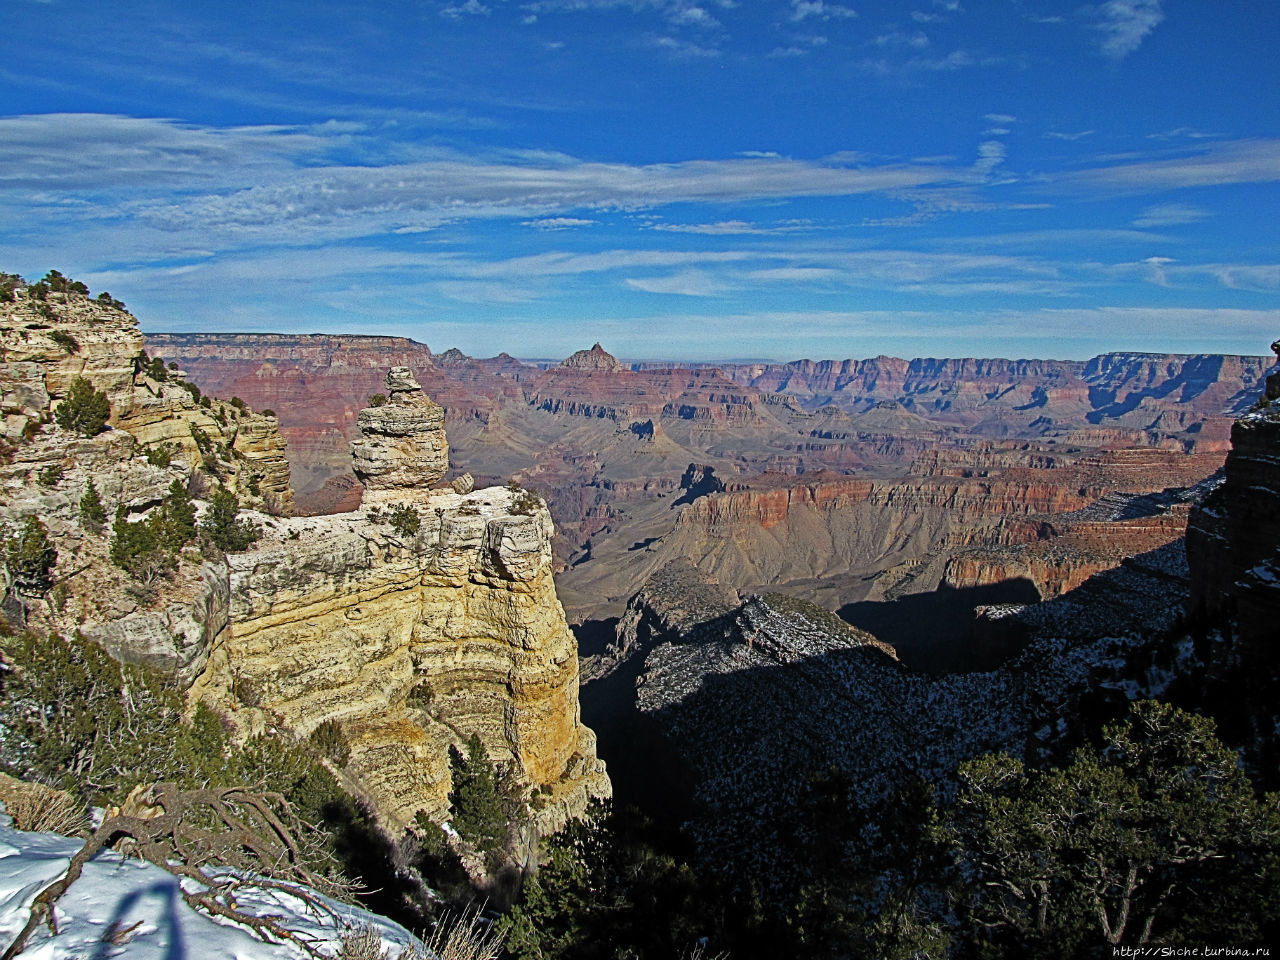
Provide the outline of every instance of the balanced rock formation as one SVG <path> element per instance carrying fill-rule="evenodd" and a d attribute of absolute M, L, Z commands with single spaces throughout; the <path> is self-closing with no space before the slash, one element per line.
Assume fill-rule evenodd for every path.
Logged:
<path fill-rule="evenodd" d="M 360 415 L 366 438 L 352 445 L 357 472 L 369 487 L 362 512 L 283 520 L 249 553 L 231 556 L 229 620 L 194 691 L 251 730 L 273 718 L 303 737 L 328 720 L 338 723 L 351 750 L 346 772 L 370 798 L 383 821 L 402 828 L 421 810 L 439 821 L 448 816 L 449 748 L 474 733 L 530 794 L 538 793 L 535 823 L 543 833 L 584 812 L 591 797 L 610 795 L 609 779 L 595 753 L 595 735 L 579 721 L 577 648 L 552 580 L 552 522 L 544 504 L 528 492 L 510 488 L 426 490 L 443 473 L 447 455 L 440 408 L 424 395 L 405 368 L 388 375 L 389 401 Z M 416 512 L 416 530 L 384 520 L 385 507 Z"/>
<path fill-rule="evenodd" d="M 351 445 L 354 472 L 366 489 L 366 503 L 385 502 L 415 491 L 424 491 L 442 478 L 448 469 L 448 444 L 444 428 L 444 409 L 427 397 L 407 367 L 393 367 L 386 377 L 387 397 L 385 404 L 363 409 L 356 420 L 362 436 Z"/>

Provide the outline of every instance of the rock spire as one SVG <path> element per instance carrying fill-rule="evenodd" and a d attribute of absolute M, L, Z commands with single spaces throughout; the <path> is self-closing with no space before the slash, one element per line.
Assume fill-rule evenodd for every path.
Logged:
<path fill-rule="evenodd" d="M 352 442 L 353 470 L 366 489 L 366 500 L 388 494 L 400 495 L 415 490 L 424 491 L 442 478 L 448 469 L 448 445 L 444 427 L 445 410 L 424 393 L 408 367 L 391 367 L 386 379 L 387 391 L 386 402 L 363 409 L 356 420 L 362 437 Z"/>

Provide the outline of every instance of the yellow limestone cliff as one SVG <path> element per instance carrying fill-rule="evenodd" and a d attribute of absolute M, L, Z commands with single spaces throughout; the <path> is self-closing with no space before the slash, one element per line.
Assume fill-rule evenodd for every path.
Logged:
<path fill-rule="evenodd" d="M 421 468 L 418 484 L 402 500 L 417 509 L 421 527 L 412 534 L 399 533 L 383 517 L 383 509 L 396 503 L 388 484 L 359 513 L 281 520 L 251 552 L 230 556 L 229 619 L 193 692 L 251 726 L 274 721 L 304 736 L 326 721 L 338 723 L 352 751 L 344 772 L 368 796 L 386 823 L 402 827 L 421 809 L 437 820 L 447 815 L 449 789 L 448 748 L 477 732 L 494 760 L 505 764 L 536 800 L 535 826 L 544 833 L 583 811 L 592 796 L 608 796 L 611 789 L 603 763 L 595 757 L 595 735 L 579 721 L 577 648 L 555 593 L 552 575 L 552 522 L 544 504 L 520 490 L 493 488 L 462 493 L 427 490 L 447 467 L 447 453 L 423 468 L 421 450 L 443 451 L 443 427 L 427 416 L 421 430 L 440 432 L 412 444 L 400 426 L 429 403 L 402 367 L 388 377 L 393 402 L 362 414 L 366 437 L 353 446 L 366 460 L 381 424 L 395 423 L 395 444 Z M 378 460 L 394 459 L 384 444 Z"/>

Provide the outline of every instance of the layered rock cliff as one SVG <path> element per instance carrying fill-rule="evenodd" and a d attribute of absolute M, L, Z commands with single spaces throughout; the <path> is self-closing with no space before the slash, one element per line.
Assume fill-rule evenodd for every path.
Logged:
<path fill-rule="evenodd" d="M 543 502 L 515 487 L 445 492 L 428 489 L 449 466 L 442 410 L 423 393 L 407 369 L 394 370 L 387 381 L 388 402 L 358 415 L 366 431 L 356 448 L 357 467 L 371 490 L 365 511 L 312 519 L 289 516 L 289 472 L 275 418 L 201 392 L 173 365 L 139 354 L 143 342 L 134 319 L 115 305 L 68 291 L 39 301 L 20 286 L 13 301 L 0 304 L 0 393 L 5 421 L 0 457 L 0 528 L 9 533 L 30 516 L 40 517 L 57 554 L 50 584 L 24 588 L 4 566 L 5 613 L 36 628 L 78 633 L 126 660 L 146 662 L 174 676 L 195 698 L 213 704 L 243 733 L 269 726 L 302 737 L 332 719 L 351 747 L 342 775 L 390 827 L 404 826 L 419 810 L 441 820 L 448 812 L 449 748 L 476 732 L 531 805 L 535 828 L 548 832 L 611 789 L 591 731 L 579 722 L 577 651 L 552 583 L 552 522 Z M 164 570 L 126 572 L 109 558 L 110 518 L 118 508 L 132 521 L 156 514 L 176 483 L 192 491 L 202 516 L 204 493 L 220 482 L 261 511 L 249 515 L 262 536 L 250 549 L 225 555 L 206 544 L 181 548 Z M 48 421 L 78 375 L 110 397 L 110 426 L 96 436 L 80 437 Z M 86 519 L 80 506 L 91 481 L 102 499 L 107 529 Z"/>
<path fill-rule="evenodd" d="M 407 367 L 393 367 L 387 377 L 387 402 L 363 410 L 356 421 L 361 437 L 352 443 L 353 470 L 365 489 L 365 500 L 369 503 L 401 499 L 426 491 L 448 471 L 448 444 L 444 429 L 444 409 L 425 395 Z"/>
<path fill-rule="evenodd" d="M 174 482 L 186 488 L 198 471 L 202 488 L 216 482 L 239 494 L 246 504 L 286 513 L 291 507 L 289 468 L 276 418 L 203 395 L 187 384 L 182 371 L 147 361 L 136 319 L 112 300 L 94 299 L 72 289 L 45 291 L 19 285 L 11 300 L 0 305 L 0 406 L 5 420 L 0 460 L 0 528 L 13 531 L 30 516 L 41 520 L 58 555 L 50 589 L 40 596 L 10 596 L 5 608 L 11 620 L 69 633 L 77 630 L 123 659 L 150 664 L 186 682 L 202 669 L 214 636 L 223 628 L 227 614 L 227 569 L 221 559 L 185 550 L 157 582 L 140 583 L 108 559 L 109 536 L 88 526 L 79 507 L 92 482 L 108 519 L 120 509 L 131 522 L 147 516 L 166 499 Z M 110 415 L 104 432 L 85 437 L 50 422 L 77 377 L 107 397 Z"/>
<path fill-rule="evenodd" d="M 459 492 L 428 489 L 448 468 L 442 409 L 424 396 L 407 368 L 394 368 L 387 378 L 388 402 L 360 413 L 364 436 L 352 445 L 357 472 L 369 487 L 362 512 L 280 521 L 252 551 L 230 557 L 229 617 L 192 695 L 217 705 L 250 729 L 274 719 L 302 736 L 333 720 L 352 750 L 346 769 L 388 823 L 402 828 L 421 810 L 437 821 L 448 817 L 449 749 L 475 732 L 535 806 L 534 823 L 544 833 L 583 813 L 592 797 L 608 796 L 611 788 L 591 730 L 579 721 L 577 644 L 569 630 L 552 580 L 552 521 L 539 499 L 512 487 Z M 412 511 L 419 523 L 390 525 L 381 513 L 384 508 Z"/>
<path fill-rule="evenodd" d="M 193 692 L 251 726 L 275 718 L 303 737 L 329 719 L 338 723 L 352 750 L 347 770 L 390 824 L 403 827 L 421 809 L 437 820 L 447 817 L 449 787 L 448 747 L 478 732 L 492 757 L 508 765 L 527 791 L 543 794 L 539 823 L 547 830 L 582 812 L 591 796 L 608 796 L 609 780 L 595 754 L 594 734 L 579 721 L 577 649 L 556 597 L 551 574 L 551 521 L 544 508 L 522 513 L 518 494 L 503 487 L 466 493 L 436 492 L 422 501 L 423 521 L 417 534 L 401 535 L 367 513 L 282 520 L 254 550 L 230 557 L 230 608 L 227 628 L 215 643 L 209 663 Z"/>

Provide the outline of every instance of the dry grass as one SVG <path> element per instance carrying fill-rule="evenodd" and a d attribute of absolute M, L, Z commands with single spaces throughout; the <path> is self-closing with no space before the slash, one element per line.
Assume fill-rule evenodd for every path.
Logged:
<path fill-rule="evenodd" d="M 82 836 L 87 832 L 88 822 L 83 806 L 70 794 L 42 784 L 23 781 L 0 773 L 0 796 L 17 829 L 38 832 L 51 832 L 69 836 Z"/>
<path fill-rule="evenodd" d="M 404 947 L 394 960 L 495 960 L 502 955 L 502 940 L 493 925 L 482 919 L 478 909 L 455 914 L 445 914 L 428 940 Z M 383 949 L 381 935 L 370 925 L 362 925 L 341 934 L 340 951 L 333 960 L 391 960 L 389 953 Z"/>
<path fill-rule="evenodd" d="M 387 960 L 387 952 L 383 949 L 381 936 L 375 928 L 366 924 L 342 933 L 340 940 L 340 950 L 333 960 Z"/>
<path fill-rule="evenodd" d="M 447 914 L 438 923 L 432 936 L 426 943 L 427 953 L 422 955 L 405 953 L 397 960 L 421 960 L 433 956 L 438 960 L 496 960 L 503 952 L 502 939 L 493 925 L 481 918 L 479 910 L 475 909 L 455 915 Z"/>

